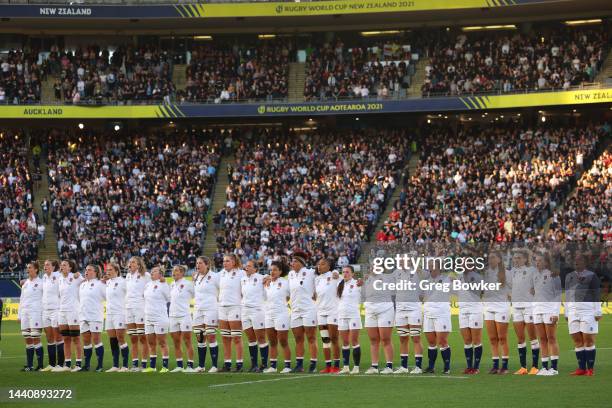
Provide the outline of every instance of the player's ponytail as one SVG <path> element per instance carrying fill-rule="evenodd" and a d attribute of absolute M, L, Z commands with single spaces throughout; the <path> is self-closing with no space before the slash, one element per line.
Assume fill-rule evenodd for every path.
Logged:
<path fill-rule="evenodd" d="M 337 297 L 340 298 L 341 298 L 344 290 L 345 285 L 345 281 L 343 278 L 338 285 L 337 290 Z"/>

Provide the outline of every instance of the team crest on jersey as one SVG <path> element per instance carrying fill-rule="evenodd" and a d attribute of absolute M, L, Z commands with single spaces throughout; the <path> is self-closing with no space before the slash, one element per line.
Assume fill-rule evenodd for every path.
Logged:
<path fill-rule="evenodd" d="M 239 315 L 237 314 L 235 316 L 237 320 L 239 317 Z"/>
<path fill-rule="evenodd" d="M 116 282 L 114 286 L 117 287 L 118 287 L 118 282 Z"/>
<path fill-rule="evenodd" d="M 312 324 L 315 324 L 315 322 L 316 321 L 312 320 Z"/>
<path fill-rule="evenodd" d="M 121 322 L 118 324 L 120 328 L 121 326 L 122 328 L 123 324 Z"/>
<path fill-rule="evenodd" d="M 56 279 L 55 275 L 52 279 L 54 282 Z"/>
<path fill-rule="evenodd" d="M 180 289 L 183 289 L 184 287 L 184 286 L 182 283 L 180 286 Z"/>
<path fill-rule="evenodd" d="M 234 272 L 236 271 L 232 272 L 232 276 L 236 276 L 236 272 Z"/>
<path fill-rule="evenodd" d="M 38 322 L 37 323 L 36 321 L 35 326 L 38 326 Z"/>
<path fill-rule="evenodd" d="M 440 279 L 439 278 L 438 283 L 442 283 L 442 279 Z"/>
<path fill-rule="evenodd" d="M 258 282 L 257 281 L 257 278 L 254 278 L 254 283 Z"/>
<path fill-rule="evenodd" d="M 331 277 L 327 277 L 327 281 L 330 282 L 331 281 Z"/>
<path fill-rule="evenodd" d="M 282 284 L 280 281 L 278 284 L 278 288 L 279 288 L 283 285 Z"/>
<path fill-rule="evenodd" d="M 156 285 L 154 285 L 154 289 L 157 289 L 158 286 Z"/>
<path fill-rule="evenodd" d="M 476 325 L 474 326 L 478 326 L 478 322 L 473 323 Z"/>
<path fill-rule="evenodd" d="M 138 274 L 137 279 L 140 279 L 140 275 L 139 276 Z"/>
<path fill-rule="evenodd" d="M 211 278 L 210 274 L 207 278 L 208 282 Z"/>
<path fill-rule="evenodd" d="M 305 271 L 302 273 L 304 277 L 305 275 L 306 277 L 306 272 Z"/>
<path fill-rule="evenodd" d="M 525 277 L 527 273 L 526 269 L 523 273 L 523 274 Z"/>
<path fill-rule="evenodd" d="M 446 329 L 446 325 L 443 325 L 443 329 Z"/>
<path fill-rule="evenodd" d="M 91 283 L 90 287 L 94 287 L 94 283 Z"/>
<path fill-rule="evenodd" d="M 282 324 L 282 328 L 285 328 L 285 324 Z"/>
<path fill-rule="evenodd" d="M 35 284 L 34 287 L 38 287 L 38 284 Z"/>
<path fill-rule="evenodd" d="M 73 278 L 69 278 L 69 282 L 72 282 L 73 280 Z"/>

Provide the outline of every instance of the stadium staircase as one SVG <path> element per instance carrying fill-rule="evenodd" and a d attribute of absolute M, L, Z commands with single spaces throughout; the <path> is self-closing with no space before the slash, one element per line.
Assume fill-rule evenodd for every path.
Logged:
<path fill-rule="evenodd" d="M 306 76 L 306 63 L 294 62 L 289 64 L 289 75 L 288 90 L 289 102 L 304 102 L 304 87 Z"/>
<path fill-rule="evenodd" d="M 417 62 L 415 72 L 411 80 L 411 85 L 407 92 L 407 97 L 421 97 L 421 87 L 425 80 L 426 74 L 425 67 L 430 63 L 430 59 L 428 57 L 424 57 Z"/>
<path fill-rule="evenodd" d="M 227 201 L 226 196 L 226 191 L 228 184 L 228 165 L 233 162 L 233 155 L 226 155 L 221 158 L 217 180 L 214 190 L 211 206 L 212 206 L 207 222 L 208 226 L 203 249 L 203 255 L 210 257 L 212 257 L 217 250 L 216 239 L 216 232 L 212 220 L 212 216 L 225 206 Z"/>
<path fill-rule="evenodd" d="M 174 64 L 172 71 L 172 80 L 175 86 L 175 90 L 184 90 L 186 86 L 186 74 L 187 64 Z"/>
<path fill-rule="evenodd" d="M 607 57 L 602 66 L 600 73 L 596 76 L 595 81 L 600 83 L 604 85 L 612 85 L 612 51 L 609 51 Z"/>
<path fill-rule="evenodd" d="M 33 192 L 34 201 L 33 203 L 34 209 L 38 217 L 39 222 L 43 222 L 42 210 L 40 204 L 46 197 L 50 204 L 50 197 L 48 185 L 48 170 L 46 152 L 42 152 L 40 162 L 41 180 L 34 183 Z M 57 241 L 53 227 L 51 216 L 49 215 L 48 221 L 45 225 L 46 230 L 44 242 L 39 243 L 37 260 L 42 264 L 46 259 L 58 259 L 57 246 Z M 35 172 L 32 154 L 32 150 L 30 147 L 28 158 L 31 175 Z"/>
<path fill-rule="evenodd" d="M 403 174 L 399 183 L 396 187 L 390 199 L 387 203 L 385 210 L 380 217 L 371 237 L 370 236 L 370 241 L 364 243 L 362 249 L 360 257 L 358 261 L 363 271 L 367 270 L 368 259 L 371 250 L 376 244 L 376 240 L 375 236 L 377 232 L 383 229 L 385 222 L 388 218 L 392 210 L 394 205 L 399 199 L 402 188 L 408 182 L 411 175 L 415 174 L 417 169 L 420 155 L 417 152 L 412 154 L 407 164 L 404 168 Z"/>
<path fill-rule="evenodd" d="M 56 78 L 52 74 L 48 74 L 45 80 L 41 81 L 41 103 L 52 103 L 56 102 L 54 92 L 54 85 Z"/>

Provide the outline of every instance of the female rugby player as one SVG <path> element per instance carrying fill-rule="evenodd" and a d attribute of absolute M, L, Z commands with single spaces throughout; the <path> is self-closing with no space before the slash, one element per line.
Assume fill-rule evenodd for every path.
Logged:
<path fill-rule="evenodd" d="M 288 343 L 288 332 L 290 325 L 290 316 L 288 304 L 290 297 L 289 283 L 286 277 L 289 271 L 289 267 L 285 263 L 279 260 L 271 262 L 270 271 L 270 279 L 265 281 L 265 293 L 266 297 L 265 308 L 265 324 L 268 341 L 270 345 L 270 367 L 262 371 L 265 373 L 277 373 L 278 346 L 279 342 L 283 349 L 284 359 L 284 368 L 280 373 L 291 373 L 291 350 Z"/>
<path fill-rule="evenodd" d="M 534 322 L 540 345 L 542 366 L 537 375 L 549 376 L 554 375 L 558 375 L 558 365 L 559 347 L 557 339 L 557 325 L 560 311 L 561 299 L 561 281 L 557 273 L 551 272 L 551 264 L 548 254 L 540 253 L 535 256 L 535 263 L 536 273 L 534 277 Z"/>
<path fill-rule="evenodd" d="M 89 264 L 85 270 L 85 280 L 81 285 L 79 289 L 79 305 L 80 333 L 83 339 L 83 349 L 85 361 L 82 371 L 89 371 L 93 348 L 95 346 L 97 361 L 96 372 L 102 372 L 103 366 L 104 347 L 100 335 L 103 330 L 104 314 L 104 303 L 106 296 L 106 285 L 97 278 L 100 276 L 100 266 Z"/>
<path fill-rule="evenodd" d="M 144 291 L 145 287 L 151 280 L 150 274 L 146 271 L 146 267 L 142 258 L 138 257 L 132 257 L 128 262 L 128 272 L 126 276 L 126 313 L 127 333 L 130 337 L 132 361 L 132 366 L 131 371 L 135 372 L 142 371 L 138 364 L 139 356 L 139 350 L 142 369 L 146 368 L 149 352 L 147 339 L 144 332 Z"/>
<path fill-rule="evenodd" d="M 293 372 L 303 372 L 304 348 L 304 340 L 306 336 L 309 345 L 310 357 L 309 373 L 315 373 L 317 368 L 317 362 L 318 348 L 316 336 L 317 316 L 315 298 L 315 282 L 316 272 L 312 269 L 305 267 L 308 255 L 301 251 L 297 251 L 292 254 L 291 268 L 288 277 L 291 295 L 291 326 L 295 341 L 296 365 Z"/>
<path fill-rule="evenodd" d="M 241 292 L 242 296 L 241 309 L 242 328 L 247 337 L 249 344 L 249 351 L 251 359 L 251 365 L 250 372 L 260 372 L 267 368 L 268 354 L 268 345 L 266 341 L 265 328 L 265 318 L 264 305 L 265 301 L 264 276 L 258 273 L 254 260 L 249 260 L 245 266 L 245 275 L 241 281 Z M 261 352 L 261 366 L 258 365 L 258 347 Z"/>
<path fill-rule="evenodd" d="M 513 313 L 513 325 L 517 337 L 519 358 L 521 367 L 513 374 L 518 375 L 534 375 L 538 373 L 539 357 L 539 345 L 533 320 L 533 282 L 535 274 L 535 269 L 529 265 L 529 253 L 525 250 L 515 250 L 512 257 L 512 267 L 510 271 L 512 277 L 511 282 L 511 294 Z M 527 370 L 527 350 L 525 332 L 526 330 L 529 337 L 532 353 L 532 366 L 530 370 Z"/>
<path fill-rule="evenodd" d="M 482 339 L 483 317 L 482 291 L 478 290 L 461 290 L 457 293 L 459 312 L 459 324 L 460 330 L 464 343 L 464 352 L 467 366 L 463 374 L 478 374 L 480 363 L 482 356 Z M 459 275 L 458 280 L 462 283 L 477 283 L 483 280 L 482 276 L 473 270 Z"/>
<path fill-rule="evenodd" d="M 194 289 L 194 333 L 196 336 L 198 344 L 198 356 L 199 362 L 195 372 L 204 372 L 207 347 L 206 341 L 208 341 L 212 364 L 209 373 L 216 373 L 218 370 L 218 347 L 216 335 L 216 331 L 218 324 L 218 305 L 219 283 L 219 274 L 210 271 L 210 260 L 205 257 L 198 257 L 196 261 L 196 270 L 193 277 Z"/>
<path fill-rule="evenodd" d="M 595 340 L 598 329 L 598 323 L 602 316 L 601 305 L 599 295 L 600 281 L 596 274 L 586 268 L 587 264 L 584 254 L 575 254 L 575 271 L 567 274 L 565 279 L 566 297 L 566 308 L 565 312 L 568 322 L 569 332 L 574 342 L 576 355 L 578 362 L 578 368 L 571 375 L 583 376 L 593 376 L 596 353 Z"/>
<path fill-rule="evenodd" d="M 382 346 L 386 360 L 386 365 L 384 369 L 380 371 L 381 374 L 393 374 L 393 345 L 391 341 L 392 332 L 394 325 L 395 310 L 392 297 L 395 292 L 384 288 L 380 289 L 379 285 L 385 285 L 396 282 L 394 273 L 383 273 L 379 275 L 372 273 L 366 275 L 364 282 L 365 290 L 365 326 L 370 341 L 371 367 L 366 370 L 366 374 L 379 374 L 379 363 L 380 348 Z"/>
<path fill-rule="evenodd" d="M 339 374 L 359 374 L 359 370 L 361 355 L 361 351 L 359 343 L 359 336 L 362 325 L 360 310 L 360 306 L 362 297 L 362 289 L 358 283 L 354 278 L 354 272 L 353 267 L 349 265 L 342 268 L 343 278 L 337 285 L 338 309 L 338 327 L 339 333 L 342 339 L 342 345 L 343 367 Z M 352 348 L 354 365 L 351 371 L 349 367 L 349 360 L 351 348 Z"/>
<path fill-rule="evenodd" d="M 40 371 L 50 371 L 56 367 L 60 367 L 64 360 L 64 342 L 59 330 L 58 320 L 59 308 L 59 282 L 61 275 L 59 271 L 59 262 L 55 260 L 46 260 L 43 267 L 44 273 L 42 277 L 43 285 L 43 291 L 42 304 L 43 308 L 42 317 L 42 326 L 46 334 L 49 365 Z"/>
<path fill-rule="evenodd" d="M 126 290 L 126 282 L 124 278 L 120 276 L 120 267 L 116 264 L 112 263 L 107 265 L 106 274 L 104 278 L 106 285 L 106 317 L 105 328 L 108 334 L 113 360 L 113 367 L 105 372 L 129 372 L 129 347 L 125 340 L 126 330 L 125 302 Z M 119 359 L 120 353 L 122 358 L 122 367 L 119 369 Z"/>
<path fill-rule="evenodd" d="M 448 340 L 448 336 L 452 329 L 450 301 L 451 290 L 445 291 L 433 288 L 425 291 L 424 298 L 424 319 L 423 330 L 426 336 L 428 343 L 428 367 L 424 373 L 434 373 L 438 350 L 439 348 L 444 364 L 444 374 L 450 374 L 451 349 Z M 434 267 L 430 273 L 426 280 L 430 283 L 446 285 L 450 287 L 452 281 L 448 274 L 442 274 L 438 268 Z"/>
<path fill-rule="evenodd" d="M 150 352 L 150 366 L 142 371 L 146 373 L 156 372 L 156 368 L 157 356 L 156 351 L 158 344 L 162 353 L 162 368 L 159 373 L 165 373 L 169 372 L 168 368 L 169 352 L 166 337 L 170 325 L 168 313 L 168 304 L 171 299 L 169 285 L 165 282 L 161 267 L 154 267 L 151 271 L 150 279 L 145 288 L 143 293 L 144 305 L 144 313 L 145 331 Z"/>
<path fill-rule="evenodd" d="M 338 304 L 337 287 L 339 280 L 339 274 L 335 271 L 331 271 L 332 262 L 328 259 L 324 258 L 318 262 L 316 271 L 318 275 L 315 279 L 316 305 L 317 307 L 317 322 L 319 326 L 319 330 L 322 341 L 326 367 L 319 372 L 324 373 L 338 373 L 340 370 L 339 365 L 340 351 L 338 335 Z M 332 352 L 334 363 L 332 367 Z"/>
<path fill-rule="evenodd" d="M 484 281 L 488 283 L 497 283 L 501 284 L 500 289 L 495 291 L 486 291 L 483 296 L 484 306 L 484 318 L 491 349 L 493 365 L 488 374 L 500 374 L 504 375 L 508 373 L 509 348 L 507 335 L 510 316 L 509 287 L 506 281 L 506 273 L 502 257 L 499 252 L 491 252 L 488 257 L 488 266 L 484 273 Z M 500 352 L 502 357 L 502 367 L 500 368 L 499 362 Z"/>
<path fill-rule="evenodd" d="M 395 319 L 395 324 L 400 342 L 400 367 L 394 372 L 397 374 L 407 373 L 414 374 L 422 374 L 422 356 L 423 350 L 421 342 L 421 331 L 423 318 L 422 309 L 422 304 L 423 292 L 420 288 L 419 283 L 420 279 L 419 275 L 416 271 L 398 270 L 395 273 L 396 283 L 407 282 L 413 282 L 415 290 L 401 289 L 397 289 L 395 293 L 395 302 L 396 306 Z M 410 339 L 412 339 L 415 357 L 415 367 L 409 372 L 408 367 L 409 351 Z"/>
<path fill-rule="evenodd" d="M 243 372 L 243 354 L 242 335 L 241 312 L 241 279 L 245 276 L 245 272 L 241 269 L 240 260 L 235 254 L 226 254 L 223 259 L 223 268 L 220 273 L 219 286 L 219 327 L 222 338 L 224 351 L 224 365 L 222 371 L 226 372 L 231 371 L 232 357 L 232 342 L 236 351 L 236 363 L 235 372 Z"/>
<path fill-rule="evenodd" d="M 171 299 L 169 311 L 170 323 L 169 329 L 173 342 L 177 367 L 171 372 L 183 372 L 190 373 L 195 372 L 193 366 L 193 350 L 191 338 L 192 336 L 192 319 L 190 309 L 190 304 L 194 294 L 194 288 L 192 282 L 184 278 L 187 269 L 181 265 L 177 265 L 173 267 L 172 273 L 174 280 L 170 287 L 170 293 Z M 184 368 L 183 361 L 183 355 L 181 343 L 184 343 L 188 359 L 186 368 Z"/>
<path fill-rule="evenodd" d="M 80 343 L 79 310 L 79 288 L 84 279 L 77 270 L 76 262 L 69 260 L 63 260 L 60 264 L 60 271 L 61 275 L 59 286 L 59 291 L 60 301 L 58 322 L 61 334 L 64 339 L 64 352 L 65 360 L 63 366 L 52 370 L 53 372 L 71 371 L 71 366 L 72 353 L 73 347 L 76 354 L 75 366 L 72 371 L 79 371 L 81 367 L 82 352 Z"/>
<path fill-rule="evenodd" d="M 18 312 L 18 317 L 21 322 L 21 331 L 25 341 L 26 347 L 26 365 L 21 371 L 39 371 L 43 369 L 43 352 L 42 345 L 40 341 L 42 324 L 43 302 L 43 281 L 39 277 L 39 266 L 37 262 L 32 262 L 27 265 L 28 278 L 23 282 L 22 286 Z M 37 359 L 37 369 L 33 368 L 34 353 Z"/>

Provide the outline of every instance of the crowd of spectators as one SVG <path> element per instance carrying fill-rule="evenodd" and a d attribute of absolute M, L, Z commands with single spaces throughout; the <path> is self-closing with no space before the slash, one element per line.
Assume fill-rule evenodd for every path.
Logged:
<path fill-rule="evenodd" d="M 420 243 L 431 240 L 452 242 L 529 242 L 537 239 L 545 222 L 555 208 L 570 192 L 582 162 L 591 156 L 604 130 L 590 126 L 575 128 L 560 126 L 550 126 L 535 128 L 523 128 L 514 123 L 480 128 L 476 126 L 460 128 L 455 132 L 445 127 L 435 128 L 421 141 L 421 156 L 417 169 L 401 193 L 383 229 L 376 234 L 378 242 L 399 241 Z"/>
<path fill-rule="evenodd" d="M 33 202 L 32 179 L 29 171 L 27 158 L 28 152 L 24 138 L 18 134 L 3 130 L 0 134 L 0 272 L 6 272 L 18 274 L 24 271 L 27 263 L 36 259 L 38 246 L 38 221 L 33 209 Z"/>
<path fill-rule="evenodd" d="M 19 49 L 0 54 L 0 104 L 16 104 L 35 103 L 41 100 L 41 80 L 44 74 L 44 69 L 38 63 L 38 53 L 36 52 Z"/>
<path fill-rule="evenodd" d="M 426 68 L 426 77 L 422 89 L 424 95 L 438 94 L 457 95 L 486 92 L 506 92 L 560 89 L 566 89 L 587 82 L 593 82 L 602 65 L 609 47 L 609 28 L 606 23 L 595 28 L 575 27 L 553 29 L 543 32 L 533 31 L 529 33 L 508 31 L 500 33 L 486 32 L 453 34 L 449 32 L 429 44 L 430 63 Z"/>
<path fill-rule="evenodd" d="M 269 100 L 286 98 L 288 93 L 288 84 L 289 62 L 295 52 L 290 41 L 262 41 L 254 45 L 242 46 L 225 46 L 214 44 L 198 46 L 191 51 L 191 59 L 186 71 L 187 76 L 185 90 L 179 96 L 179 101 L 218 103 L 252 100 Z"/>
<path fill-rule="evenodd" d="M 308 100 L 342 99 L 375 97 L 382 99 L 406 96 L 406 90 L 410 85 L 418 57 L 414 45 L 404 44 L 397 41 L 391 41 L 376 43 L 367 46 L 363 45 L 347 46 L 340 38 L 311 49 L 307 58 L 307 74 L 304 86 L 304 97 Z"/>
<path fill-rule="evenodd" d="M 234 163 L 230 169 L 226 205 L 216 216 L 218 252 L 215 258 L 218 263 L 221 253 L 234 252 L 244 261 L 253 259 L 264 265 L 276 256 L 289 254 L 296 249 L 305 250 L 315 259 L 325 256 L 338 260 L 339 265 L 356 262 L 359 256 L 362 242 L 368 239 L 396 184 L 410 145 L 407 131 L 374 129 L 362 130 L 315 130 L 311 132 L 288 131 L 280 128 L 250 130 L 239 136 Z"/>
<path fill-rule="evenodd" d="M 599 242 L 612 240 L 612 148 L 608 147 L 592 164 L 590 168 L 582 174 L 572 195 L 553 216 L 549 230 L 549 239 L 556 241 L 578 241 Z"/>
<path fill-rule="evenodd" d="M 194 267 L 196 257 L 200 255 L 206 230 L 206 219 L 219 160 L 219 134 L 215 132 L 196 131 L 166 134 L 142 130 L 125 135 L 91 134 L 68 137 L 53 131 L 49 137 L 51 145 L 48 164 L 51 213 L 58 240 L 58 251 L 61 258 L 76 259 L 81 268 L 89 263 L 100 264 L 113 261 L 124 267 L 131 256 L 142 256 L 148 266 L 160 264 L 169 267 L 178 263 Z"/>
<path fill-rule="evenodd" d="M 61 50 L 57 47 L 53 47 L 47 56 L 50 70 L 58 77 L 54 84 L 54 95 L 56 100 L 75 104 L 87 102 L 108 103 L 124 103 L 169 102 L 175 94 L 175 88 L 172 82 L 172 58 L 171 53 L 154 46 L 128 47 L 121 46 L 113 51 L 95 45 L 72 50 Z"/>

